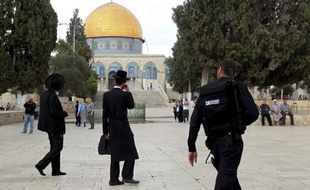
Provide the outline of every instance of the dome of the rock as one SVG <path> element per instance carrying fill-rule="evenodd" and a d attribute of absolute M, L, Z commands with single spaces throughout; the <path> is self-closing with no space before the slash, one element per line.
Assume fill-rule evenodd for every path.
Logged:
<path fill-rule="evenodd" d="M 133 13 L 126 8 L 118 4 L 113 2 L 108 3 L 103 5 L 94 10 L 85 20 L 85 33 L 87 38 L 108 37 L 123 37 L 134 38 L 139 39 L 143 41 L 142 29 L 138 20 Z"/>

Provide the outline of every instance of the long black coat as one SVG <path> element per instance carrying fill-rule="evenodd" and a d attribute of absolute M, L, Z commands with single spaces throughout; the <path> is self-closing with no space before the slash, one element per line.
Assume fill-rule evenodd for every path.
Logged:
<path fill-rule="evenodd" d="M 134 109 L 134 100 L 130 92 L 125 92 L 119 88 L 115 88 L 103 94 L 103 112 L 102 116 L 103 126 L 103 134 L 109 134 L 110 139 L 111 151 L 111 162 L 139 159 L 135 144 L 134 140 L 134 136 L 129 124 L 127 114 L 127 109 Z"/>
<path fill-rule="evenodd" d="M 67 112 L 63 111 L 63 110 L 62 106 L 58 97 L 54 91 L 46 90 L 40 97 L 40 108 L 38 125 L 38 129 L 42 131 L 44 131 L 51 134 L 65 134 L 66 131 L 65 126 L 65 119 L 63 119 L 67 116 Z"/>

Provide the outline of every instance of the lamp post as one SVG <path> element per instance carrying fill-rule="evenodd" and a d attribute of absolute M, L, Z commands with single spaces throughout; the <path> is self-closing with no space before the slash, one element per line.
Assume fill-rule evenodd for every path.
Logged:
<path fill-rule="evenodd" d="M 73 42 L 72 49 L 74 53 L 75 51 L 75 35 L 76 31 L 75 31 L 76 29 L 76 25 L 73 25 Z M 69 25 L 71 24 L 65 23 L 60 23 L 57 25 Z"/>

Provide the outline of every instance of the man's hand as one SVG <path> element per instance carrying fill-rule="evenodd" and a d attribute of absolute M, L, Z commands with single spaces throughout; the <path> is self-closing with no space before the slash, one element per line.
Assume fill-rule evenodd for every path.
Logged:
<path fill-rule="evenodd" d="M 128 85 L 127 82 L 124 86 L 124 88 L 126 92 L 130 92 L 130 90 Z"/>
<path fill-rule="evenodd" d="M 105 139 L 109 140 L 109 134 L 106 134 L 105 137 Z"/>
<path fill-rule="evenodd" d="M 189 152 L 188 155 L 188 160 L 191 166 L 194 166 L 194 162 L 197 163 L 197 156 L 198 158 L 197 152 Z"/>

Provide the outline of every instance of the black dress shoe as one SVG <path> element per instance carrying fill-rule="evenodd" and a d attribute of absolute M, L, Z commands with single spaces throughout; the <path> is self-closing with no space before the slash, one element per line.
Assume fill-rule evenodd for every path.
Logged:
<path fill-rule="evenodd" d="M 66 173 L 64 172 L 59 172 L 61 171 L 57 172 L 52 172 L 52 176 L 66 175 Z"/>
<path fill-rule="evenodd" d="M 37 165 L 35 165 L 36 168 L 42 176 L 46 176 L 46 174 L 44 173 L 42 168 L 41 168 Z"/>
<path fill-rule="evenodd" d="M 110 181 L 109 184 L 110 186 L 123 185 L 124 183 L 118 180 L 118 181 L 113 182 L 115 181 Z"/>
<path fill-rule="evenodd" d="M 140 182 L 140 181 L 132 179 L 122 179 L 122 182 L 125 183 L 135 184 L 139 184 Z"/>

